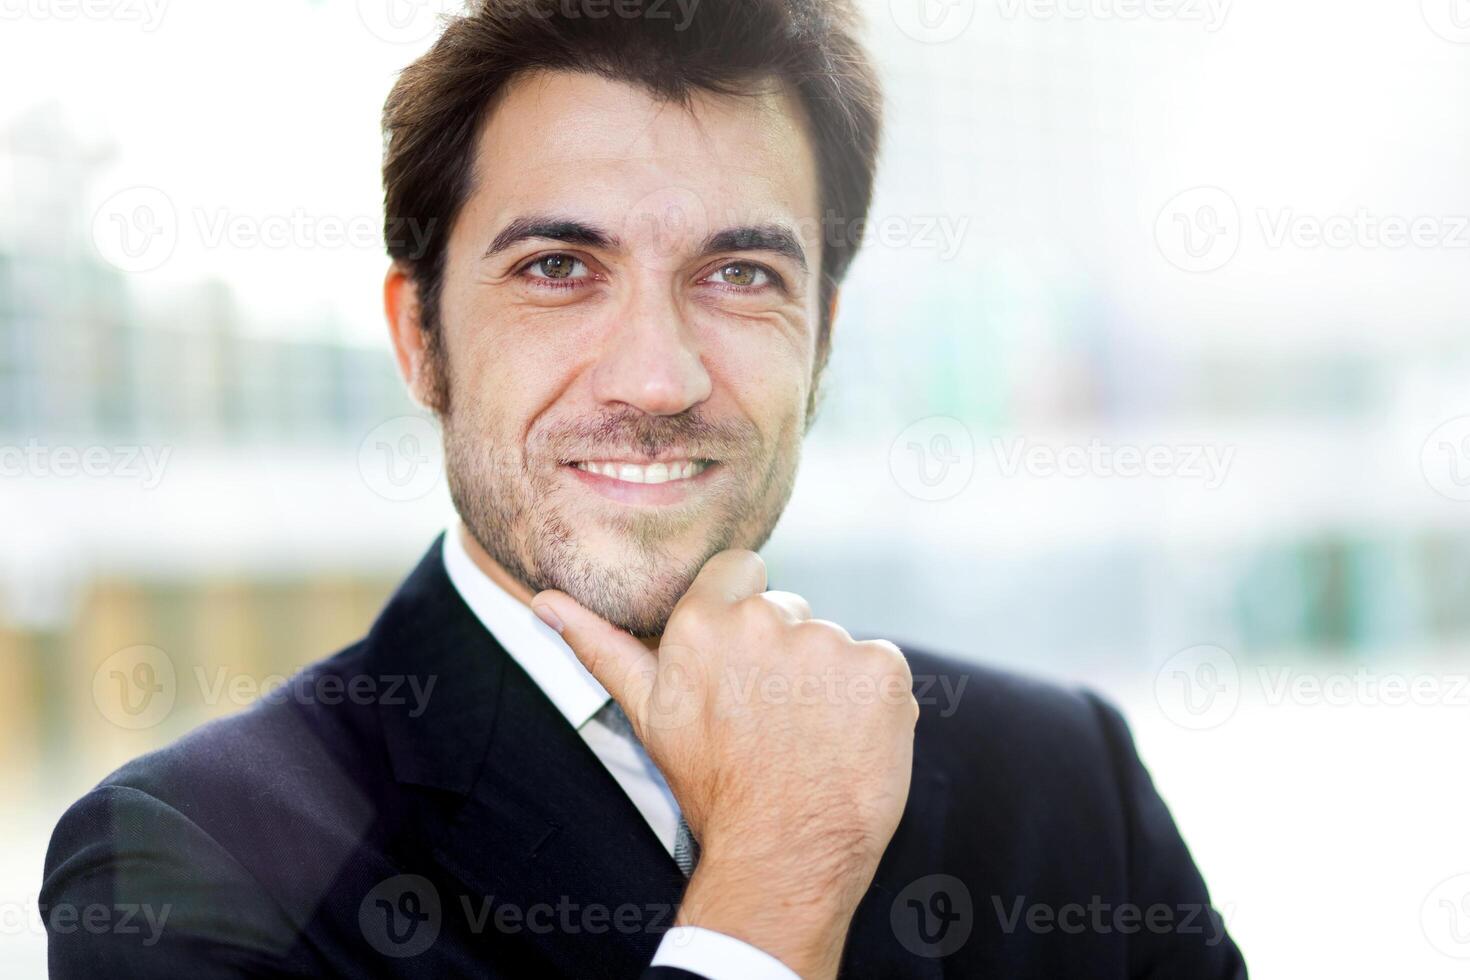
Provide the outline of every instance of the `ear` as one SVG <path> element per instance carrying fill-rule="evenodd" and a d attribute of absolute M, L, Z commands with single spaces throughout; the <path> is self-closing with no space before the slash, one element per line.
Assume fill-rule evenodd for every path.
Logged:
<path fill-rule="evenodd" d="M 391 341 L 400 373 L 414 401 L 421 406 L 432 409 L 434 405 L 433 372 L 428 350 L 428 339 L 422 327 L 421 309 L 417 285 L 406 265 L 395 261 L 390 266 L 384 281 L 384 306 Z"/>

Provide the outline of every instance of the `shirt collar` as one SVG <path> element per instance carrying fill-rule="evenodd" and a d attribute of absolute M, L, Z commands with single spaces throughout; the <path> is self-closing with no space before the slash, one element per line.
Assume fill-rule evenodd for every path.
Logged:
<path fill-rule="evenodd" d="M 610 699 L 607 691 L 583 666 L 561 637 L 542 622 L 529 607 L 504 590 L 478 567 L 465 549 L 461 536 L 462 526 L 456 523 L 448 528 L 443 538 L 443 560 L 449 580 L 476 617 L 541 690 L 574 728 L 579 730 Z"/>

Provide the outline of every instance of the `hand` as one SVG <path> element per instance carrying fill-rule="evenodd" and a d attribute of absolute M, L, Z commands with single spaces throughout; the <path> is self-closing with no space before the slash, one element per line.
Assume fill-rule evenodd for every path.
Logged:
<path fill-rule="evenodd" d="M 767 592 L 764 562 L 751 551 L 727 550 L 710 558 L 671 614 L 656 653 L 556 590 L 535 595 L 531 606 L 559 631 L 580 660 L 622 706 L 640 740 L 667 780 L 701 848 L 701 858 L 681 906 L 679 924 L 702 926 L 740 938 L 774 955 L 805 977 L 834 977 L 851 918 L 901 817 L 910 785 L 914 726 L 918 716 L 908 665 L 897 647 L 886 641 L 855 642 L 840 625 L 812 618 L 806 601 L 791 593 Z"/>

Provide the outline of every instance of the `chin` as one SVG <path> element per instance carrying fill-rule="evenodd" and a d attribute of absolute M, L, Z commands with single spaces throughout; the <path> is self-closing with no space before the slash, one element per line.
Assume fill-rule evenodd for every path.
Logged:
<path fill-rule="evenodd" d="M 572 544 L 572 552 L 548 557 L 541 564 L 545 585 L 565 592 L 586 608 L 616 626 L 641 638 L 660 635 L 675 605 L 688 589 L 708 557 L 703 551 L 672 552 L 662 549 L 652 551 L 626 546 L 589 550 L 584 545 Z"/>

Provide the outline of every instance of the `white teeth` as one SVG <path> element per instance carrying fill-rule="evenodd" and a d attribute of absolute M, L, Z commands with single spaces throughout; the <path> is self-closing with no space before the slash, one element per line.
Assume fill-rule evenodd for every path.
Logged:
<path fill-rule="evenodd" d="M 691 478 L 704 470 L 708 464 L 701 461 L 686 460 L 654 463 L 646 466 L 637 464 L 601 461 L 581 461 L 574 464 L 579 469 L 631 483 L 656 484 Z"/>

